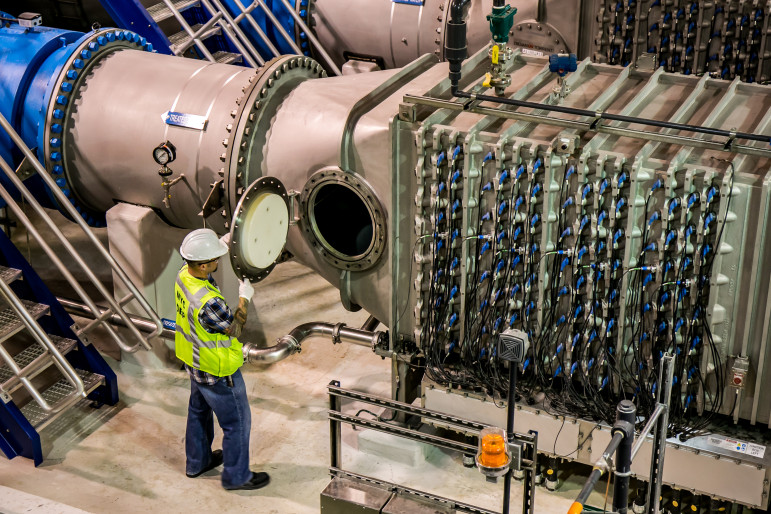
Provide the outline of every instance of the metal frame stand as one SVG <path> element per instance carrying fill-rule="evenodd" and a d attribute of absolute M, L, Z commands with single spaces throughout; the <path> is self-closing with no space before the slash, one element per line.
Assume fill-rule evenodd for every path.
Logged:
<path fill-rule="evenodd" d="M 659 499 L 661 492 L 664 456 L 668 423 L 669 406 L 674 374 L 674 357 L 669 353 L 662 357 L 658 380 L 658 384 L 663 384 L 659 389 L 656 408 L 638 437 L 634 442 L 634 424 L 636 417 L 636 409 L 633 403 L 627 400 L 621 401 L 617 408 L 617 418 L 612 431 L 613 437 L 602 456 L 595 465 L 590 475 L 569 512 L 580 513 L 586 500 L 603 473 L 612 469 L 612 456 L 616 455 L 613 503 L 613 512 L 624 514 L 628 512 L 629 479 L 631 474 L 631 464 L 649 434 L 653 431 L 653 445 L 648 489 L 645 509 L 646 513 L 658 514 L 660 510 Z"/>
<path fill-rule="evenodd" d="M 385 398 L 341 388 L 339 381 L 331 381 L 328 387 L 329 400 L 330 442 L 330 474 L 334 477 L 343 476 L 381 485 L 398 494 L 411 495 L 446 505 L 450 505 L 459 512 L 467 512 L 477 514 L 497 514 L 492 511 L 403 486 L 348 472 L 341 468 L 341 430 L 343 422 L 355 427 L 364 427 L 466 454 L 477 452 L 476 446 L 388 423 L 346 414 L 341 411 L 342 398 L 345 398 L 371 405 L 383 407 L 408 415 L 415 415 L 429 423 L 435 421 L 442 425 L 452 425 L 460 431 L 477 436 L 487 425 Z M 533 514 L 535 490 L 534 477 L 537 464 L 537 434 L 532 431 L 528 434 L 514 434 L 513 427 L 508 433 L 510 443 L 519 444 L 522 448 L 522 466 L 525 470 L 525 476 L 523 494 L 523 514 Z M 510 481 L 507 485 L 507 492 L 510 485 Z M 511 409 L 515 408 L 512 401 Z"/>

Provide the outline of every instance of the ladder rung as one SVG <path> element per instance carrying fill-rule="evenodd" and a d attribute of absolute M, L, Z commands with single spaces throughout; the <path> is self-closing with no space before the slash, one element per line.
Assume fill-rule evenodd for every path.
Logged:
<path fill-rule="evenodd" d="M 147 11 L 156 23 L 172 17 L 174 16 L 172 12 L 165 3 L 161 2 L 147 8 Z M 200 0 L 172 0 L 172 4 L 176 10 L 181 12 L 189 8 L 200 4 Z"/>
<path fill-rule="evenodd" d="M 36 359 L 47 352 L 41 344 L 35 342 L 13 357 L 14 360 L 20 369 L 24 369 Z M 22 385 L 13 372 L 6 364 L 0 368 L 0 388 L 4 389 L 8 394 L 12 393 Z M 73 349 L 77 343 L 75 340 L 54 335 L 49 335 L 50 340 L 62 355 L 65 355 Z M 30 372 L 24 375 L 30 378 L 40 373 L 54 362 L 54 358 L 50 358 Z M 14 383 L 9 383 L 12 379 Z"/>
<path fill-rule="evenodd" d="M 218 63 L 231 64 L 237 63 L 242 61 L 243 56 L 240 54 L 222 51 L 218 51 L 213 54 L 213 56 Z"/>
<path fill-rule="evenodd" d="M 54 413 L 49 413 L 40 408 L 36 401 L 31 400 L 20 409 L 22 413 L 33 426 L 39 430 L 52 421 L 60 414 L 67 409 Z M 41 393 L 41 396 L 54 408 L 62 402 L 67 400 L 74 393 L 75 389 L 66 378 L 62 378 Z M 86 394 L 90 393 L 102 384 L 104 380 L 104 376 L 80 369 L 76 369 L 77 374 L 81 377 Z"/>
<path fill-rule="evenodd" d="M 9 284 L 13 282 L 21 276 L 22 272 L 18 269 L 0 266 L 0 279 L 7 284 Z"/>
<path fill-rule="evenodd" d="M 191 41 L 191 37 L 187 32 L 183 30 L 168 37 L 174 51 L 178 48 L 183 47 Z M 221 27 L 215 25 L 202 33 L 199 37 L 199 39 L 204 40 L 210 37 L 221 33 Z M 190 27 L 194 34 L 203 26 L 201 24 L 197 24 Z"/>
<path fill-rule="evenodd" d="M 8 307 L 0 312 L 0 343 L 5 341 L 26 327 L 16 313 L 11 307 Z M 37 319 L 47 313 L 49 309 L 49 305 L 40 304 L 26 300 L 20 300 L 24 305 L 33 319 Z"/>

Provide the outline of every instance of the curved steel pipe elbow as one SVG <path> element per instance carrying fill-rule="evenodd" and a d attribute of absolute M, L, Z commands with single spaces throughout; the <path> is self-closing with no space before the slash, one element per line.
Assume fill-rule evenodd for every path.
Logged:
<path fill-rule="evenodd" d="M 370 347 L 373 351 L 385 336 L 383 332 L 376 332 L 346 327 L 344 323 L 311 322 L 297 326 L 286 335 L 280 338 L 274 346 L 260 349 L 250 342 L 243 345 L 243 352 L 245 363 L 254 364 L 271 364 L 279 361 L 301 350 L 301 343 L 307 338 L 313 336 L 324 336 L 330 338 L 335 343 L 345 342 Z"/>
<path fill-rule="evenodd" d="M 300 350 L 300 345 L 292 336 L 286 335 L 279 339 L 276 344 L 270 347 L 262 348 L 257 347 L 252 343 L 248 343 L 244 344 L 242 349 L 245 363 L 254 364 L 271 364 L 282 360 Z"/>

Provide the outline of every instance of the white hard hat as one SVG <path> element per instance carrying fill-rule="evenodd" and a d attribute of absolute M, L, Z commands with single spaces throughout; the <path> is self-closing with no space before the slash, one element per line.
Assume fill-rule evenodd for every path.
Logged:
<path fill-rule="evenodd" d="M 206 228 L 193 230 L 185 237 L 180 247 L 180 253 L 183 258 L 188 261 L 207 261 L 221 257 L 229 252 L 229 248 L 224 242 L 220 241 L 216 234 L 213 230 Z"/>

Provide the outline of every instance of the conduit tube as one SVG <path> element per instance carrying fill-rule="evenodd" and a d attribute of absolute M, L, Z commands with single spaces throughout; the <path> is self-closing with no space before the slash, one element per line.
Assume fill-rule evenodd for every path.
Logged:
<path fill-rule="evenodd" d="M 58 301 L 67 313 L 90 319 L 96 319 L 96 315 L 91 311 L 85 303 L 70 299 L 61 297 L 57 297 Z M 154 333 L 157 329 L 156 323 L 147 318 L 134 315 L 128 315 L 128 318 L 135 327 L 140 331 L 146 333 Z M 114 313 L 105 320 L 114 325 L 125 327 L 127 326 L 121 317 Z M 167 339 L 174 340 L 175 335 L 175 331 L 165 327 L 158 336 Z M 97 305 L 99 312 L 99 317 L 107 312 L 107 308 Z"/>
<path fill-rule="evenodd" d="M 385 333 L 379 331 L 375 332 L 346 327 L 344 323 L 310 322 L 296 327 L 288 334 L 278 339 L 277 343 L 273 346 L 265 348 L 258 348 L 252 343 L 244 343 L 243 350 L 245 362 L 251 364 L 269 364 L 277 362 L 291 355 L 300 351 L 302 342 L 309 337 L 316 336 L 330 337 L 334 344 L 344 342 L 369 347 L 374 351 L 375 347 L 385 338 Z"/>

